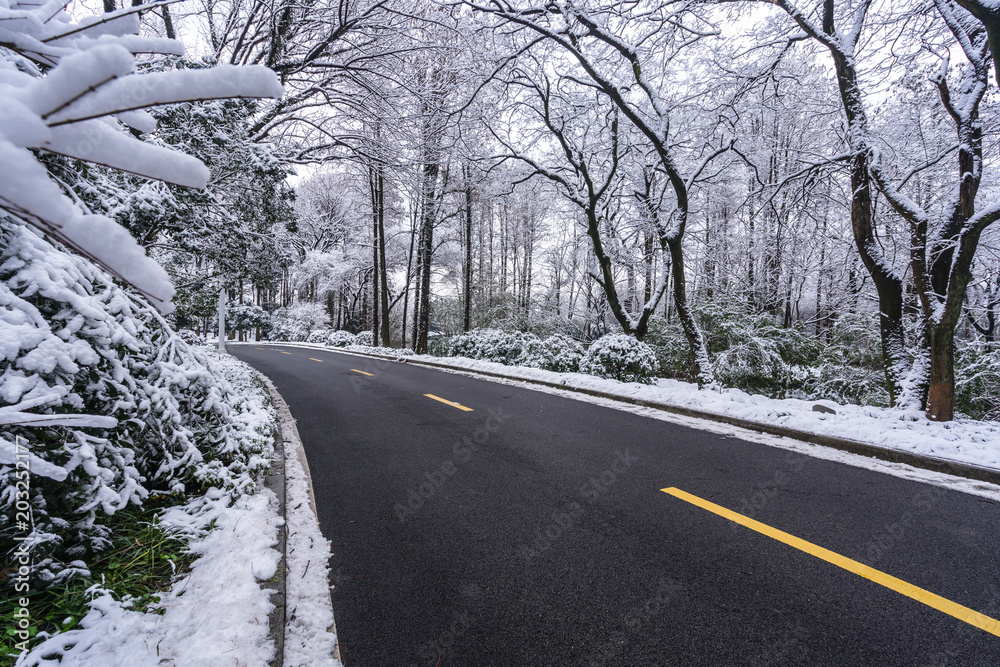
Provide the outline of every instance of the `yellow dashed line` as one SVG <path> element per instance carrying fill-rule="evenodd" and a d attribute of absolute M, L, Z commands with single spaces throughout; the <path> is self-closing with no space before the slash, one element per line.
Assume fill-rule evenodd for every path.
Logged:
<path fill-rule="evenodd" d="M 987 616 L 875 569 L 742 515 L 671 486 L 660 490 L 666 493 L 751 529 L 881 585 L 996 636 L 1000 637 L 1000 621 Z"/>
<path fill-rule="evenodd" d="M 436 396 L 431 394 L 423 394 L 427 397 L 463 411 L 472 411 L 474 409 L 463 406 L 459 404 Z"/>

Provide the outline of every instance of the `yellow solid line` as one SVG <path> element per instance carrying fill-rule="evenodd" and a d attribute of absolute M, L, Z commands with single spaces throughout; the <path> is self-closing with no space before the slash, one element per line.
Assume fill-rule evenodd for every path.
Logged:
<path fill-rule="evenodd" d="M 464 411 L 475 411 L 471 408 L 466 407 L 454 402 L 449 401 L 431 394 L 423 394 L 425 396 L 448 405 Z"/>
<path fill-rule="evenodd" d="M 858 562 L 727 509 L 671 486 L 660 490 L 730 520 L 870 580 L 994 635 L 1000 637 L 1000 621 L 992 618 Z"/>
<path fill-rule="evenodd" d="M 314 358 L 308 358 L 311 360 L 316 361 L 322 363 L 323 363 L 322 360 L 321 360 Z"/>
<path fill-rule="evenodd" d="M 367 376 L 374 376 L 374 374 L 362 371 L 355 369 L 349 369 L 354 372 L 366 375 Z"/>

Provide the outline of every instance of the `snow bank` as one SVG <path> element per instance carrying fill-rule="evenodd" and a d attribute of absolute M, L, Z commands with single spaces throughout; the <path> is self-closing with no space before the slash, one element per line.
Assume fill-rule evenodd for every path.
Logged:
<path fill-rule="evenodd" d="M 90 610 L 77 629 L 51 636 L 18 661 L 17 666 L 68 664 L 99 667 L 140 667 L 159 665 L 206 667 L 223 664 L 266 665 L 274 654 L 274 642 L 269 638 L 268 615 L 273 606 L 260 582 L 275 576 L 281 555 L 275 548 L 282 519 L 278 514 L 278 500 L 271 490 L 256 487 L 247 469 L 233 474 L 248 476 L 244 483 L 227 489 L 212 487 L 205 495 L 164 511 L 160 522 L 165 530 L 188 538 L 190 549 L 199 556 L 188 573 L 175 582 L 148 613 L 132 610 L 128 599 L 119 601 L 98 586 L 91 589 L 95 597 Z M 250 368 L 229 356 L 207 351 L 213 371 L 226 379 L 241 398 L 234 419 L 260 439 L 272 441 L 276 414 L 265 387 Z"/>
<path fill-rule="evenodd" d="M 598 391 L 618 396 L 708 412 L 765 424 L 773 424 L 817 434 L 845 438 L 889 448 L 1000 470 L 1000 423 L 963 419 L 947 422 L 931 422 L 919 412 L 851 405 L 841 405 L 828 401 L 806 401 L 795 399 L 774 399 L 733 389 L 717 391 L 699 389 L 695 384 L 659 378 L 653 386 L 634 383 L 626 383 L 575 373 L 559 373 L 460 358 L 442 358 L 419 355 L 412 358 L 474 371 L 484 371 L 517 379 L 538 380 L 559 384 L 568 388 Z M 812 407 L 819 403 L 836 410 L 836 414 L 815 413 Z"/>

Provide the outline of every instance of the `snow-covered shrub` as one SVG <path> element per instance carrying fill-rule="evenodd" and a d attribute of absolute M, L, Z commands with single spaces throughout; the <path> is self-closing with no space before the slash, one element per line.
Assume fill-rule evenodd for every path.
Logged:
<path fill-rule="evenodd" d="M 580 364 L 580 372 L 607 378 L 616 379 L 625 382 L 638 382 L 651 384 L 656 372 L 657 360 L 649 346 L 628 335 L 618 333 L 603 336 L 591 345 Z"/>
<path fill-rule="evenodd" d="M 544 339 L 527 338 L 521 356 L 516 364 L 558 372 L 577 372 L 585 351 L 582 346 L 571 338 L 563 334 L 554 334 Z"/>
<path fill-rule="evenodd" d="M 532 334 L 526 334 L 518 331 L 510 332 L 493 329 L 478 329 L 453 337 L 450 342 L 449 349 L 450 356 L 462 356 L 467 358 L 484 360 L 507 365 L 517 365 L 524 354 L 526 347 L 539 340 Z"/>
<path fill-rule="evenodd" d="M 330 321 L 328 312 L 322 304 L 309 302 L 298 302 L 288 307 L 276 309 L 271 317 L 271 328 L 270 339 L 277 341 L 302 342 L 306 341 L 311 332 L 319 330 L 328 331 Z"/>
<path fill-rule="evenodd" d="M 326 340 L 326 345 L 333 347 L 346 347 L 356 344 L 356 338 L 354 334 L 344 330 L 336 330 L 328 333 Z"/>
<path fill-rule="evenodd" d="M 806 393 L 810 399 L 828 399 L 844 404 L 849 403 L 861 405 L 885 406 L 890 403 L 882 364 L 881 341 L 877 316 L 862 314 L 846 314 L 838 318 L 828 333 L 829 337 L 818 360 L 814 377 L 806 383 Z"/>
<path fill-rule="evenodd" d="M 310 343 L 325 343 L 330 333 L 325 330 L 317 330 L 310 332 L 305 341 L 305 342 Z"/>
<path fill-rule="evenodd" d="M 355 345 L 362 346 L 367 346 L 369 347 L 374 346 L 374 336 L 373 332 L 369 330 L 358 332 L 355 337 Z"/>
<path fill-rule="evenodd" d="M 188 345 L 200 345 L 204 344 L 203 338 L 193 331 L 189 329 L 183 329 L 176 332 L 178 337 Z"/>
<path fill-rule="evenodd" d="M 87 558 L 109 544 L 100 519 L 131 503 L 140 504 L 153 491 L 172 495 L 208 485 L 251 484 L 250 478 L 233 475 L 265 468 L 269 461 L 260 455 L 268 443 L 242 450 L 246 434 L 233 413 L 241 398 L 207 366 L 206 359 L 175 334 L 152 306 L 124 291 L 87 261 L 62 251 L 23 225 L 0 220 L 0 497 L 0 552 L 10 554 L 21 531 L 15 529 L 15 459 L 18 451 L 30 451 L 32 524 L 34 529 L 28 544 L 36 563 L 33 574 L 39 583 L 52 582 L 84 570 Z"/>
<path fill-rule="evenodd" d="M 663 377 L 693 381 L 689 371 L 690 349 L 682 329 L 676 322 L 668 323 L 663 318 L 651 317 L 649 321 L 647 332 L 643 342 L 649 345 L 657 359 L 658 374 Z"/>
<path fill-rule="evenodd" d="M 776 344 L 767 338 L 750 333 L 745 337 L 717 355 L 715 359 L 715 366 L 717 377 L 720 383 L 728 387 L 735 387 L 746 390 L 773 390 L 777 388 L 784 388 L 791 376 L 790 368 L 783 359 Z"/>
<path fill-rule="evenodd" d="M 956 381 L 956 410 L 977 419 L 990 420 L 1000 420 L 1000 343 L 994 342 L 980 346 L 973 344 L 958 345 L 955 367 Z"/>

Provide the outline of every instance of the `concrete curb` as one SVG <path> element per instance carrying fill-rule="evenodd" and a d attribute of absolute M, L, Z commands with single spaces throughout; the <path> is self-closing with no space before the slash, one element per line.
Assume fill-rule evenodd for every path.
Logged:
<path fill-rule="evenodd" d="M 777 425 L 763 424 L 740 418 L 595 390 L 541 380 L 433 362 L 392 355 L 383 355 L 346 350 L 319 345 L 307 345 L 318 349 L 460 372 L 534 384 L 659 410 L 670 413 L 722 423 L 750 430 L 789 438 L 889 462 L 909 465 L 913 467 L 989 483 L 1000 486 L 1000 471 L 955 461 L 883 447 L 850 439 L 818 434 Z M 264 343 L 270 345 L 281 345 L 284 343 Z M 300 344 L 290 344 L 294 346 L 308 346 Z"/>
<path fill-rule="evenodd" d="M 280 511 L 285 523 L 279 533 L 279 539 L 282 558 L 279 570 L 282 574 L 280 582 L 280 591 L 276 591 L 274 595 L 280 596 L 280 603 L 273 600 L 275 607 L 270 616 L 271 634 L 278 648 L 277 657 L 270 663 L 271 667 L 283 667 L 284 649 L 284 636 L 287 625 L 285 576 L 287 572 L 287 527 L 285 481 L 285 463 L 289 455 L 296 456 L 304 471 L 307 483 L 308 502 L 313 514 L 318 516 L 310 470 L 295 420 L 286 403 L 269 378 L 259 373 L 267 386 L 278 413 L 279 432 L 276 439 L 281 447 L 281 456 L 276 455 L 268 481 L 279 467 L 281 490 L 279 495 Z M 343 660 L 338 641 L 334 649 L 333 658 L 343 664 Z M 335 620 L 327 630 L 336 635 Z M 327 598 L 332 610 L 332 602 L 327 589 Z M 280 605 L 280 616 L 277 614 Z"/>
<path fill-rule="evenodd" d="M 272 590 L 270 600 L 274 606 L 268 617 L 270 638 L 275 642 L 275 656 L 269 663 L 269 667 L 283 667 L 286 619 L 287 538 L 287 521 L 278 529 L 278 543 L 277 548 L 281 555 L 276 575 L 264 583 L 264 587 Z M 275 454 L 273 463 L 264 480 L 265 487 L 272 490 L 278 498 L 279 514 L 285 521 L 286 514 L 285 451 L 280 425 L 275 437 Z"/>

